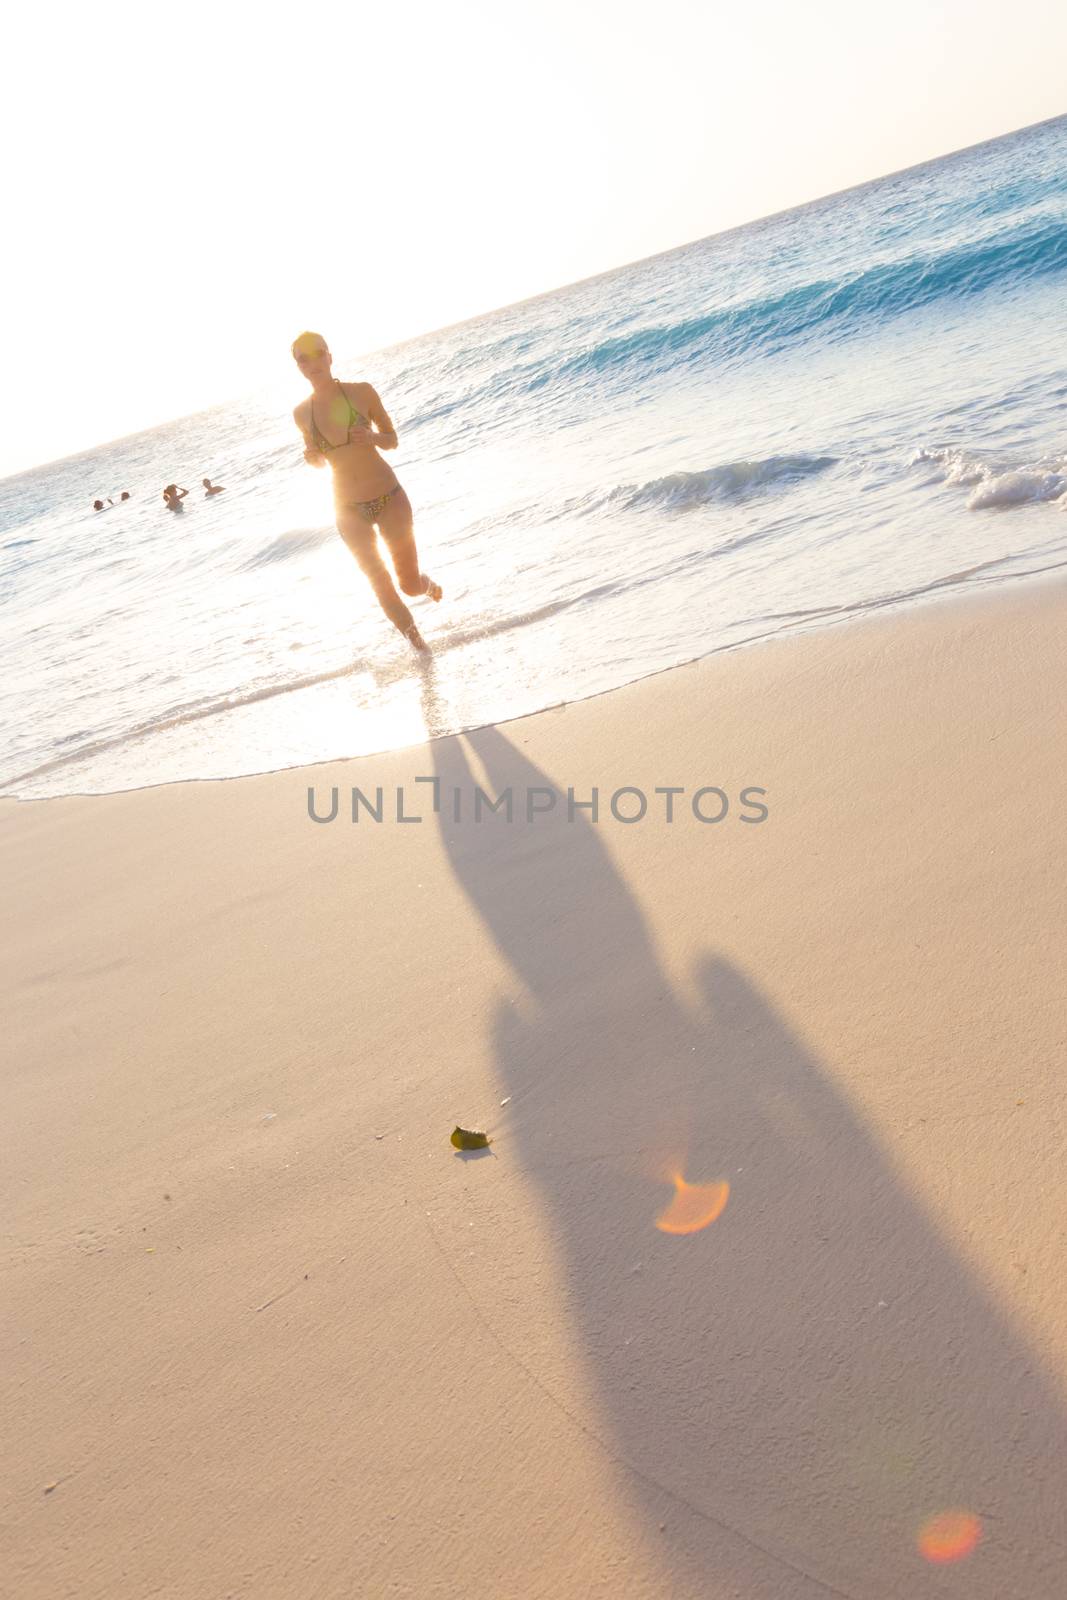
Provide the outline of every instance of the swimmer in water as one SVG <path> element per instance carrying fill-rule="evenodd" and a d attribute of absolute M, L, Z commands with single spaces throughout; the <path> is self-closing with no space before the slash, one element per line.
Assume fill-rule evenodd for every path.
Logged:
<path fill-rule="evenodd" d="M 210 479 L 204 477 L 202 484 L 205 490 L 205 497 L 209 497 L 225 491 L 225 486 L 217 485 L 213 485 Z"/>
<path fill-rule="evenodd" d="M 179 512 L 185 510 L 182 502 L 189 492 L 184 488 L 179 489 L 174 483 L 166 487 L 163 492 L 163 497 L 168 509 Z"/>
<path fill-rule="evenodd" d="M 419 568 L 410 501 L 390 466 L 377 452 L 397 448 L 397 433 L 374 388 L 366 382 L 342 382 L 332 376 L 332 357 L 322 335 L 305 331 L 294 342 L 290 351 L 313 392 L 294 409 L 294 419 L 305 441 L 305 460 L 318 468 L 328 462 L 332 469 L 337 531 L 370 581 L 382 610 L 419 653 L 430 651 L 378 551 L 377 534 L 385 541 L 403 594 L 410 596 L 425 594 L 439 602 L 442 588 Z"/>

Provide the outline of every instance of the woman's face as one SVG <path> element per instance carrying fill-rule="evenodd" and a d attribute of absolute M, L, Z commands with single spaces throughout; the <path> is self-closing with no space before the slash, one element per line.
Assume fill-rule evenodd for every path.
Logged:
<path fill-rule="evenodd" d="M 302 374 L 311 382 L 330 376 L 332 360 L 329 350 L 320 342 L 316 341 L 305 346 L 299 343 L 293 353 L 296 362 Z"/>

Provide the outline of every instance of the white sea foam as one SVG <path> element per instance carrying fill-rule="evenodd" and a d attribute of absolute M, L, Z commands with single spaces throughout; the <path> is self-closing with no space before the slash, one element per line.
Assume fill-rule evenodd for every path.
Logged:
<path fill-rule="evenodd" d="M 1067 456 L 1046 457 L 1034 463 L 1011 464 L 962 447 L 935 447 L 919 449 L 912 458 L 913 464 L 928 463 L 934 465 L 942 482 L 954 486 L 969 487 L 972 491 L 966 502 L 967 508 L 973 511 L 1041 504 L 1062 499 L 1067 493 Z"/>

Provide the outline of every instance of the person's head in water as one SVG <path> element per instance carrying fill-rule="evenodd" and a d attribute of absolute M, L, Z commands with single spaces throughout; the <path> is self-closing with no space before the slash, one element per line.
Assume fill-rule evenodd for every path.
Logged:
<path fill-rule="evenodd" d="M 94 511 L 99 511 L 105 508 L 102 500 L 98 499 L 93 502 L 93 507 Z"/>
<path fill-rule="evenodd" d="M 331 375 L 332 358 L 326 341 L 321 334 L 305 331 L 294 340 L 291 347 L 293 357 L 304 376 L 313 384 L 330 379 Z"/>
<path fill-rule="evenodd" d="M 130 497 L 129 491 L 122 491 L 120 497 L 120 501 L 127 501 Z"/>

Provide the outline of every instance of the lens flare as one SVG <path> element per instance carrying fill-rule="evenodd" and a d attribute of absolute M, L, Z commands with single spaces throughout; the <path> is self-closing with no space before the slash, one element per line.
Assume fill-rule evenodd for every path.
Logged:
<path fill-rule="evenodd" d="M 729 1183 L 724 1180 L 707 1184 L 689 1184 L 679 1173 L 671 1173 L 671 1179 L 675 1187 L 675 1197 L 656 1221 L 656 1228 L 667 1234 L 686 1235 L 702 1230 L 722 1214 L 729 1196 Z"/>
<path fill-rule="evenodd" d="M 946 1564 L 963 1559 L 973 1552 L 981 1536 L 981 1525 L 978 1517 L 964 1510 L 950 1510 L 936 1515 L 926 1522 L 920 1532 L 918 1542 L 920 1553 L 932 1564 Z"/>

